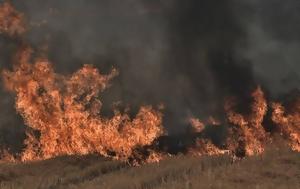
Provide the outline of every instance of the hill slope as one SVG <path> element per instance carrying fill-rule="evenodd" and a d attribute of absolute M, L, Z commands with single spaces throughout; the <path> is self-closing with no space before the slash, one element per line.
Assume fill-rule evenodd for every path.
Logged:
<path fill-rule="evenodd" d="M 300 154 L 284 150 L 273 150 L 260 157 L 252 157 L 233 163 L 230 158 L 226 156 L 218 157 L 207 157 L 199 158 L 183 156 L 169 158 L 158 164 L 150 164 L 139 167 L 131 167 L 121 162 L 112 161 L 95 156 L 79 157 L 62 157 L 44 161 L 25 164 L 10 164 L 4 163 L 0 164 L 0 189 L 20 188 L 24 189 L 77 188 L 107 188 L 112 189 L 125 188 L 154 188 L 159 189 L 176 188 L 180 189 L 185 188 L 220 188 L 224 189 L 241 188 L 257 188 L 261 189 L 270 188 L 288 188 L 295 189 L 300 188 Z"/>

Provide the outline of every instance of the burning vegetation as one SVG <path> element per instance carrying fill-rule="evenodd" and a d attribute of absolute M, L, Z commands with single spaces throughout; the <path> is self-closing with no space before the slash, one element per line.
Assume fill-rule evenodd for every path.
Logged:
<path fill-rule="evenodd" d="M 251 111 L 249 115 L 242 115 L 234 111 L 235 102 L 234 99 L 228 100 L 225 105 L 225 109 L 227 113 L 228 120 L 234 127 L 230 129 L 230 135 L 228 140 L 228 144 L 232 150 L 243 155 L 249 156 L 253 155 L 260 154 L 264 151 L 264 147 L 268 138 L 264 128 L 262 124 L 265 116 L 267 112 L 267 103 L 263 93 L 260 87 L 254 91 L 252 95 L 253 99 L 253 103 L 251 107 Z M 234 137 L 237 141 L 231 141 Z"/>
<path fill-rule="evenodd" d="M 0 33 L 2 34 L 6 34 L 10 36 L 15 36 L 23 34 L 26 30 L 24 18 L 22 14 L 14 9 L 14 8 L 10 3 L 6 2 L 4 2 L 0 7 Z"/>
<path fill-rule="evenodd" d="M 300 152 L 300 98 L 298 97 L 295 102 L 293 102 L 291 110 L 287 111 L 284 107 L 284 106 L 279 103 L 273 103 L 272 106 L 273 110 L 272 117 L 273 122 L 275 123 L 281 135 L 289 141 L 289 144 L 292 149 L 292 150 Z"/>
<path fill-rule="evenodd" d="M 101 74 L 98 69 L 90 65 L 85 65 L 79 70 L 72 74 L 67 76 L 56 73 L 50 62 L 47 58 L 32 56 L 34 50 L 27 45 L 22 45 L 15 57 L 12 70 L 3 70 L 2 75 L 4 86 L 7 90 L 15 94 L 15 106 L 17 111 L 23 118 L 28 127 L 26 133 L 27 138 L 24 142 L 25 148 L 20 154 L 14 156 L 3 150 L 2 161 L 9 161 L 17 160 L 26 161 L 41 160 L 64 155 L 76 155 L 97 154 L 108 157 L 137 164 L 144 162 L 157 162 L 170 152 L 160 147 L 160 137 L 165 135 L 163 126 L 161 109 L 156 109 L 150 106 L 142 106 L 135 117 L 131 118 L 128 113 L 115 110 L 113 117 L 105 117 L 101 115 L 102 104 L 100 94 L 109 87 L 112 79 L 118 75 L 118 71 L 114 69 L 107 75 Z M 263 153 L 266 145 L 271 142 L 272 133 L 279 131 L 288 142 L 293 150 L 300 152 L 300 101 L 299 97 L 292 103 L 292 107 L 287 110 L 279 103 L 270 103 L 273 109 L 268 109 L 268 103 L 262 89 L 258 87 L 251 95 L 253 101 L 249 113 L 237 113 L 237 100 L 233 98 L 228 99 L 225 103 L 226 120 L 220 121 L 210 117 L 207 122 L 203 122 L 196 118 L 189 118 L 192 129 L 186 136 L 190 141 L 188 146 L 180 139 L 176 144 L 178 148 L 182 145 L 187 149 L 181 153 L 189 153 L 197 156 L 208 155 L 218 155 L 227 153 L 240 157 L 256 155 Z M 11 36 L 21 36 L 25 31 L 23 15 L 19 13 L 8 3 L 0 5 L 0 31 Z M 207 136 L 203 136 L 208 126 L 219 127 L 228 126 L 226 139 L 223 146 L 216 144 Z M 267 132 L 264 126 L 264 122 L 268 111 L 272 111 L 272 120 L 276 127 L 275 131 Z"/>
<path fill-rule="evenodd" d="M 25 142 L 26 148 L 21 155 L 22 161 L 41 159 L 45 159 L 61 155 L 84 154 L 98 153 L 104 156 L 109 156 L 119 159 L 124 160 L 131 156 L 133 147 L 149 145 L 163 132 L 162 123 L 162 116 L 160 112 L 156 111 L 151 107 L 142 107 L 135 118 L 133 120 L 126 114 L 116 111 L 114 116 L 110 119 L 100 116 L 101 102 L 98 94 L 108 87 L 110 80 L 118 74 L 114 68 L 111 73 L 107 75 L 101 75 L 98 70 L 89 65 L 85 65 L 82 69 L 67 77 L 54 73 L 53 69 L 48 61 L 42 59 L 36 60 L 33 64 L 29 63 L 31 51 L 29 48 L 24 48 L 18 55 L 18 61 L 11 72 L 6 70 L 3 73 L 4 82 L 7 89 L 16 93 L 16 109 L 23 117 L 29 128 Z M 38 136 L 34 133 L 38 131 Z"/>

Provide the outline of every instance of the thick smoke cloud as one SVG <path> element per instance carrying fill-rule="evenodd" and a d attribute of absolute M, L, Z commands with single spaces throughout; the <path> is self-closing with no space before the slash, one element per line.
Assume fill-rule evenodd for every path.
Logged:
<path fill-rule="evenodd" d="M 245 57 L 252 62 L 256 78 L 265 84 L 274 96 L 278 96 L 279 94 L 284 93 L 292 89 L 299 89 L 300 79 L 300 56 L 298 52 L 299 47 L 299 34 L 300 28 L 299 21 L 300 17 L 299 12 L 300 4 L 298 1 L 292 0 L 282 1 L 274 0 L 270 2 L 254 1 L 252 3 L 254 15 L 246 26 L 248 45 L 247 51 L 242 52 Z"/>
<path fill-rule="evenodd" d="M 26 15 L 31 30 L 25 38 L 38 49 L 39 54 L 47 54 L 58 72 L 68 74 L 73 72 L 85 63 L 95 64 L 103 72 L 108 72 L 113 66 L 119 69 L 120 73 L 119 77 L 114 80 L 112 87 L 103 94 L 104 102 L 104 113 L 109 115 L 112 103 L 120 100 L 124 106 L 130 105 L 133 114 L 141 104 L 158 105 L 162 102 L 165 106 L 165 116 L 164 124 L 170 133 L 178 133 L 185 130 L 188 116 L 205 117 L 209 115 L 214 115 L 221 118 L 224 97 L 232 95 L 240 97 L 241 101 L 247 100 L 249 93 L 257 84 L 261 84 L 275 96 L 283 92 L 299 87 L 300 81 L 299 77 L 300 71 L 299 64 L 300 56 L 297 50 L 299 46 L 299 4 L 296 0 L 266 2 L 247 0 L 240 1 L 236 0 L 169 0 L 165 1 L 155 0 L 92 0 L 88 1 L 80 0 L 56 0 L 48 1 L 28 0 L 24 1 L 12 0 L 13 4 Z M 13 97 L 1 90 L 1 98 L 0 102 L 1 114 L 0 132 L 2 139 L 13 143 L 17 135 L 21 135 L 23 126 L 22 120 L 14 113 L 13 104 Z M 13 40 L 2 37 L 0 41 L 1 51 L 0 69 L 9 66 L 9 60 L 19 40 Z"/>
<path fill-rule="evenodd" d="M 13 151 L 19 151 L 23 145 L 23 141 L 25 137 L 24 130 L 25 132 L 25 126 L 22 119 L 20 115 L 17 115 L 14 106 L 14 97 L 10 94 L 4 90 L 2 82 L 0 82 L 0 147 L 8 148 Z M 13 39 L 15 40 L 10 39 L 5 36 L 0 36 L 0 73 L 5 68 L 11 68 L 10 60 L 12 59 L 12 55 L 15 51 L 19 43 L 21 43 L 19 39 Z"/>

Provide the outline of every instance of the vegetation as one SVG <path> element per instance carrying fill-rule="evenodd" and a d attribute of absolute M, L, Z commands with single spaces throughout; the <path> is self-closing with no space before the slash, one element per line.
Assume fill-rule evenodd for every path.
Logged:
<path fill-rule="evenodd" d="M 157 164 L 149 164 L 138 167 L 133 167 L 121 162 L 108 160 L 97 156 L 74 157 L 61 157 L 49 160 L 24 164 L 15 163 L 17 164 L 0 163 L 0 189 L 12 189 L 16 188 L 25 189 L 71 189 L 84 188 L 91 189 L 95 188 L 122 189 L 132 188 L 141 189 L 166 189 L 173 188 L 177 189 L 187 188 L 216 189 L 220 188 L 225 189 L 239 188 L 243 187 L 244 189 L 251 188 L 261 189 L 288 188 L 295 189 L 300 188 L 300 154 L 286 150 L 272 149 L 261 156 L 249 157 L 245 159 L 233 162 L 231 158 L 227 156 L 209 157 L 198 158 L 189 156 L 183 156 L 171 157 Z"/>

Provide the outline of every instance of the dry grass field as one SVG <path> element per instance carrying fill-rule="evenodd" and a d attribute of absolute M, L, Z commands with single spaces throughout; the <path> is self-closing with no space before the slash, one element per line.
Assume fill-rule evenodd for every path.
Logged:
<path fill-rule="evenodd" d="M 75 189 L 82 188 L 92 189 L 96 188 L 111 189 L 129 189 L 133 188 L 140 189 L 168 189 L 172 188 L 177 189 L 189 188 L 214 189 L 252 188 L 259 189 L 296 189 L 300 188 L 300 154 L 289 151 L 284 149 L 278 150 L 273 149 L 258 157 L 251 157 L 232 163 L 232 159 L 226 156 L 197 158 L 188 156 L 183 156 L 171 157 L 157 164 L 149 164 L 138 167 L 132 167 L 124 163 L 109 160 L 95 156 L 77 157 L 61 157 L 49 160 L 24 164 L 14 164 L 2 163 L 0 166 L 0 189 Z"/>

